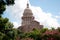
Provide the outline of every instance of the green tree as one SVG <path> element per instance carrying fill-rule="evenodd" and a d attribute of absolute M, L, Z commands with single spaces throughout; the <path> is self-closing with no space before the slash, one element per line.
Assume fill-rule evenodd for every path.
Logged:
<path fill-rule="evenodd" d="M 26 33 L 25 36 L 27 38 L 33 38 L 35 40 L 41 40 L 41 35 L 40 30 L 34 28 L 31 32 Z"/>
<path fill-rule="evenodd" d="M 41 33 L 45 33 L 46 31 L 47 29 L 48 31 L 48 28 L 44 28 L 40 30 Z"/>
<path fill-rule="evenodd" d="M 17 29 L 13 28 L 13 26 L 14 28 L 13 23 L 9 22 L 9 19 L 7 18 L 0 17 L 0 40 L 15 40 L 17 39 L 15 38 L 19 36 L 21 32 Z"/>
<path fill-rule="evenodd" d="M 3 18 L 2 15 L 5 10 L 6 10 L 6 5 L 9 6 L 9 5 L 13 5 L 14 4 L 14 0 L 0 0 L 0 40 L 16 40 L 16 37 L 19 36 L 20 32 L 18 29 L 14 29 L 13 26 L 14 28 L 13 23 L 9 22 L 9 19 L 7 18 Z"/>
<path fill-rule="evenodd" d="M 0 40 L 2 40 L 5 35 L 6 34 L 4 34 L 0 32 Z"/>
<path fill-rule="evenodd" d="M 5 27 L 8 22 L 8 20 L 9 19 L 5 18 L 0 17 L 0 31 L 3 30 L 5 30 Z"/>

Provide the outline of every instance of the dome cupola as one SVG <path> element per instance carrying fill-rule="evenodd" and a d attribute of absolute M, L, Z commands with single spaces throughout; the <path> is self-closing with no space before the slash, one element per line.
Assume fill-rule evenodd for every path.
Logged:
<path fill-rule="evenodd" d="M 27 6 L 25 10 L 24 11 L 23 15 L 26 16 L 32 16 L 33 14 L 30 8 L 29 9 L 29 4 L 27 2 Z"/>

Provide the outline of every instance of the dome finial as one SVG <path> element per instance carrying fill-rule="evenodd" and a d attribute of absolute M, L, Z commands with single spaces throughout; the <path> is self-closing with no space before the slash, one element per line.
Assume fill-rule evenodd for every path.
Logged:
<path fill-rule="evenodd" d="M 29 8 L 29 3 L 27 3 L 27 8 Z"/>

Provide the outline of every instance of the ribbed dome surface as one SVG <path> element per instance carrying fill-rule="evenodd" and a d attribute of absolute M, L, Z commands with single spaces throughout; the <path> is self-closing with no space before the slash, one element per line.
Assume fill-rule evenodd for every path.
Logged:
<path fill-rule="evenodd" d="M 28 8 L 27 7 L 24 11 L 23 15 L 33 15 L 31 10 Z"/>
<path fill-rule="evenodd" d="M 33 15 L 32 11 L 29 7 L 29 4 L 27 4 L 27 6 L 25 10 L 24 9 L 23 17 L 32 17 Z"/>
<path fill-rule="evenodd" d="M 32 13 L 31 9 L 27 8 L 24 10 L 24 13 Z"/>

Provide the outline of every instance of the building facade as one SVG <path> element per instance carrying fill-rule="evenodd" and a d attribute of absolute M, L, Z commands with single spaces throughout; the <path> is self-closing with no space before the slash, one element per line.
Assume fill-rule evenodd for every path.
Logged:
<path fill-rule="evenodd" d="M 37 21 L 33 19 L 35 19 L 33 15 L 32 11 L 29 7 L 29 4 L 27 4 L 27 6 L 24 11 L 22 18 L 22 23 L 20 27 L 18 29 L 24 32 L 29 32 L 36 28 L 37 29 L 42 29 L 43 27 L 43 25 L 39 25 L 41 24 Z"/>

